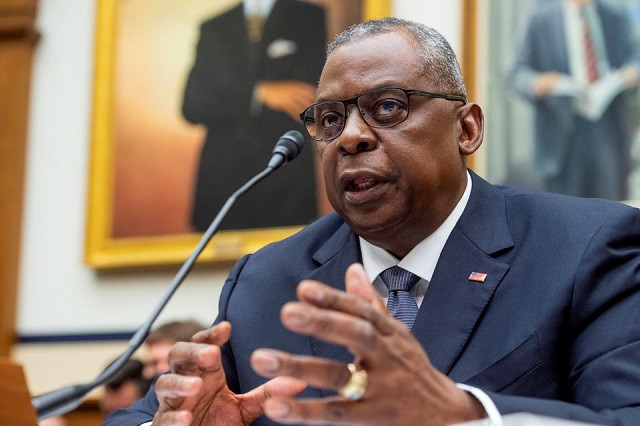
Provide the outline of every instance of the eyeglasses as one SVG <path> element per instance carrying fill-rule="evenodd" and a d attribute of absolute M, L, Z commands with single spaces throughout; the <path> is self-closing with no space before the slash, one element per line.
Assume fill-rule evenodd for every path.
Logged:
<path fill-rule="evenodd" d="M 368 125 L 374 128 L 388 128 L 400 124 L 409 116 L 409 97 L 413 95 L 444 99 L 452 101 L 460 101 L 467 104 L 466 96 L 460 95 L 433 93 L 419 90 L 409 90 L 398 88 L 379 88 L 364 93 L 354 98 L 342 100 L 330 100 L 317 103 L 307 108 L 300 116 L 310 137 L 317 141 L 329 141 L 334 139 L 342 133 L 345 125 L 347 107 L 352 104 L 356 105 L 362 117 Z"/>

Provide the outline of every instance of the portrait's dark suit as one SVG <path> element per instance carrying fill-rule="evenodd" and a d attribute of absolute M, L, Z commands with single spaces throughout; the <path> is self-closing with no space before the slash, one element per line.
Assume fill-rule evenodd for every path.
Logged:
<path fill-rule="evenodd" d="M 535 165 L 546 184 L 546 190 L 588 197 L 601 197 L 620 200 L 626 198 L 630 148 L 629 126 L 624 93 L 616 97 L 598 120 L 592 121 L 579 116 L 573 104 L 575 98 L 568 96 L 558 96 L 536 97 L 533 92 L 533 81 L 539 74 L 553 71 L 570 75 L 570 63 L 562 1 L 555 1 L 544 4 L 530 16 L 522 41 L 517 46 L 514 62 L 508 81 L 513 90 L 533 103 L 535 114 L 534 134 L 535 146 Z M 639 50 L 628 17 L 624 13 L 600 0 L 595 0 L 595 6 L 601 25 L 606 58 L 611 69 L 616 70 L 624 66 L 639 66 Z"/>
<path fill-rule="evenodd" d="M 241 4 L 201 25 L 195 61 L 187 80 L 183 102 L 183 115 L 190 122 L 206 126 L 207 132 L 200 156 L 192 214 L 192 224 L 196 230 L 205 230 L 228 196 L 252 176 L 266 167 L 275 143 L 282 134 L 291 129 L 303 130 L 301 124 L 283 112 L 273 110 L 252 100 L 254 87 L 257 82 L 295 80 L 316 85 L 324 62 L 326 42 L 324 10 L 320 7 L 295 0 L 278 0 L 264 24 L 261 40 L 257 43 L 249 41 L 246 21 Z M 238 229 L 307 224 L 317 217 L 313 149 L 308 145 L 296 160 L 249 192 L 236 203 L 235 212 L 223 222 L 223 229 Z"/>
<path fill-rule="evenodd" d="M 636 425 L 640 416 L 640 211 L 621 204 L 524 191 L 513 187 L 494 187 L 473 174 L 473 186 L 468 205 L 445 245 L 412 330 L 434 365 L 457 382 L 470 384 L 487 392 L 502 413 L 524 411 L 604 424 Z M 264 347 L 350 362 L 353 357 L 343 348 L 287 331 L 279 322 L 279 312 L 283 304 L 294 299 L 296 285 L 303 279 L 315 279 L 343 289 L 346 266 L 361 260 L 358 238 L 338 216 L 331 213 L 287 240 L 269 246 L 239 261 L 229 276 L 221 296 L 218 321 L 227 319 L 232 325 L 231 339 L 222 352 L 229 388 L 244 393 L 267 381 L 252 371 L 248 361 L 253 350 Z M 106 424 L 131 425 L 148 420 L 158 406 L 153 391 L 129 410 L 116 413 Z M 483 283 L 468 280 L 472 271 L 487 273 Z M 329 395 L 324 391 L 306 389 L 302 396 Z M 255 424 L 271 424 L 263 416 Z"/>

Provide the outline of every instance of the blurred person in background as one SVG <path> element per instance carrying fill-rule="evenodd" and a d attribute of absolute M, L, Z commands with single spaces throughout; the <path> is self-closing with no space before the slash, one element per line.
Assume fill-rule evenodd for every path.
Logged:
<path fill-rule="evenodd" d="M 143 373 L 144 363 L 136 359 L 130 359 L 112 380 L 105 385 L 103 394 L 99 401 L 100 413 L 106 415 L 119 408 L 127 408 L 134 402 L 145 395 L 151 385 L 151 380 L 143 377 Z"/>
<path fill-rule="evenodd" d="M 142 374 L 144 378 L 151 379 L 164 372 L 169 371 L 168 356 L 169 352 L 174 343 L 182 341 L 189 342 L 195 333 L 206 328 L 205 326 L 196 321 L 190 320 L 184 321 L 174 321 L 166 323 L 156 328 L 150 333 L 145 341 L 145 346 L 147 350 L 147 357 Z"/>
<path fill-rule="evenodd" d="M 616 4 L 599 0 L 563 0 L 539 4 L 529 18 L 516 51 L 514 64 L 507 82 L 513 91 L 533 104 L 535 115 L 535 166 L 544 180 L 544 190 L 570 195 L 625 200 L 628 194 L 630 144 L 629 89 L 637 88 L 640 71 L 640 54 L 628 11 Z"/>

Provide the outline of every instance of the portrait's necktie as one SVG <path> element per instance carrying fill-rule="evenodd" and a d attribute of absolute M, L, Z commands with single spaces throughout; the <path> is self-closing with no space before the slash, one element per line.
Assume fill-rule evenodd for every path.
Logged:
<path fill-rule="evenodd" d="M 263 17 L 259 15 L 251 15 L 246 17 L 247 24 L 247 28 L 249 40 L 253 43 L 259 43 L 262 37 L 262 32 L 264 21 Z"/>
<path fill-rule="evenodd" d="M 259 43 L 262 37 L 262 33 L 265 16 L 262 14 L 262 10 L 261 6 L 262 0 L 254 0 L 245 6 L 251 7 L 251 12 L 247 14 L 246 19 L 247 24 L 248 36 L 250 41 L 255 44 Z"/>
<path fill-rule="evenodd" d="M 389 294 L 387 306 L 392 316 L 405 324 L 411 329 L 418 312 L 418 307 L 414 298 L 410 292 L 413 287 L 421 278 L 408 271 L 397 266 L 394 266 L 383 271 L 380 276 L 389 290 Z"/>
<path fill-rule="evenodd" d="M 593 40 L 591 33 L 590 27 L 586 13 L 586 9 L 582 7 L 580 13 L 583 31 L 583 40 L 585 55 L 585 60 L 588 82 L 590 84 L 598 80 L 599 76 L 598 63 Z"/>

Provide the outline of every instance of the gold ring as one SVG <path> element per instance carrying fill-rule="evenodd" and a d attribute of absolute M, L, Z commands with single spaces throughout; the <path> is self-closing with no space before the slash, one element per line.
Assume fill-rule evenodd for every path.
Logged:
<path fill-rule="evenodd" d="M 350 377 L 347 383 L 338 389 L 338 393 L 344 397 L 353 400 L 358 400 L 362 398 L 366 389 L 368 376 L 366 371 L 357 367 L 353 363 L 349 363 L 347 367 L 348 367 L 350 373 Z"/>

